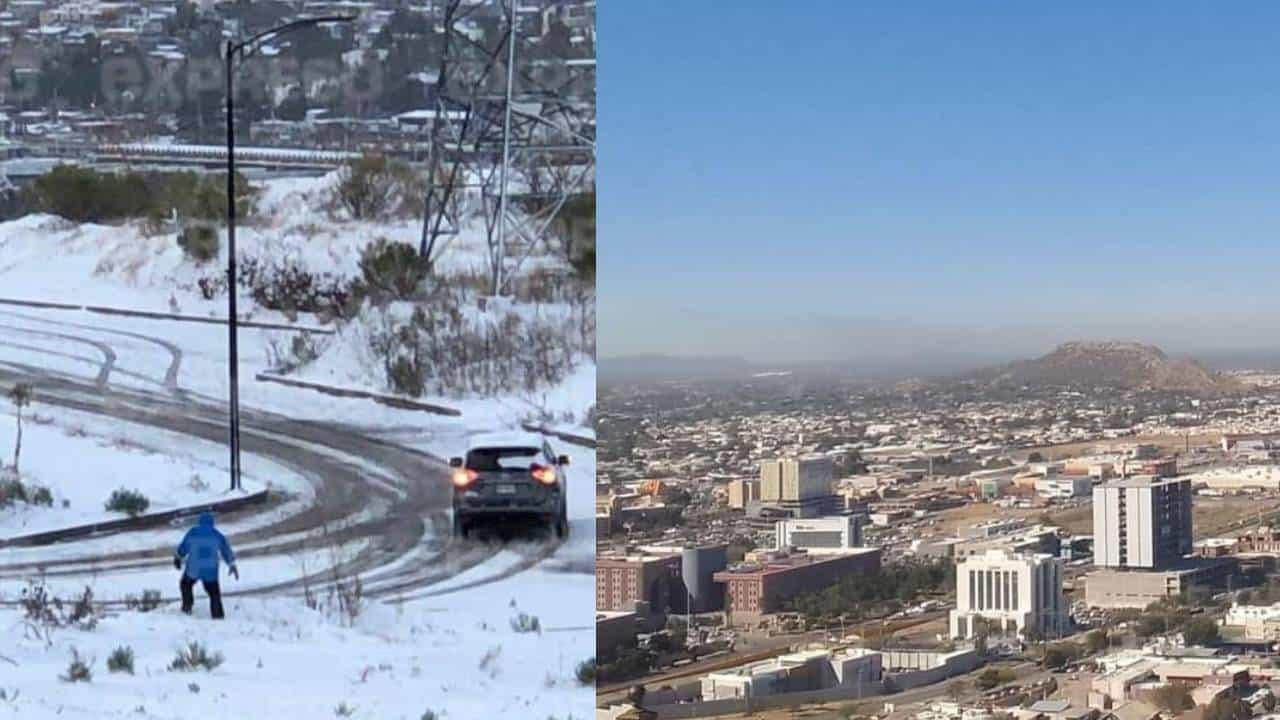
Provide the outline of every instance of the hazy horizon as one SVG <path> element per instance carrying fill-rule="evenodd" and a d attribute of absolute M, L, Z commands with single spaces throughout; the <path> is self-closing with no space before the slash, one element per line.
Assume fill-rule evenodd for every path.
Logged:
<path fill-rule="evenodd" d="M 1240 5 L 1230 11 L 1189 3 L 1002 7 L 998 13 L 964 5 L 817 2 L 788 12 L 751 0 L 739 13 L 712 6 L 628 2 L 600 19 L 611 42 L 602 46 L 601 113 L 617 141 L 601 144 L 601 217 L 608 240 L 600 268 L 600 357 L 736 355 L 760 363 L 846 363 L 880 367 L 933 355 L 943 364 L 1037 356 L 1066 340 L 1117 339 L 1155 344 L 1174 356 L 1280 350 L 1280 320 L 1267 311 L 1280 306 L 1270 251 L 1280 218 L 1271 188 L 1280 186 L 1280 99 L 1267 92 L 1280 68 L 1269 29 L 1280 20 L 1280 6 Z"/>

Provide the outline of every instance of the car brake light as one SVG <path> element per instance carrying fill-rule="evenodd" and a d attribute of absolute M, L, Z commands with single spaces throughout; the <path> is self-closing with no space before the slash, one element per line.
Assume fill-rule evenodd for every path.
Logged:
<path fill-rule="evenodd" d="M 540 482 L 547 485 L 555 484 L 557 479 L 556 474 L 553 468 L 544 466 L 534 465 L 531 469 L 531 473 L 534 478 Z"/>
<path fill-rule="evenodd" d="M 479 474 L 477 471 L 470 469 L 459 469 L 454 472 L 452 478 L 454 486 L 460 488 L 468 486 L 478 478 Z"/>

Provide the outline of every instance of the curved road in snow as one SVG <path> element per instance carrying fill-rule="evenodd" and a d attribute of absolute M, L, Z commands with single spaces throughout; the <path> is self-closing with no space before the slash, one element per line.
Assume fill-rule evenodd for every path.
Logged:
<path fill-rule="evenodd" d="M 297 473 L 312 486 L 315 497 L 299 510 L 240 530 L 236 527 L 259 513 L 277 513 L 277 504 L 224 514 L 221 523 L 247 566 L 255 559 L 289 556 L 360 542 L 360 550 L 352 555 L 335 552 L 333 561 L 290 579 L 225 592 L 229 596 L 297 593 L 322 590 L 336 580 L 359 576 L 365 597 L 395 600 L 431 595 L 432 586 L 493 559 L 501 550 L 500 545 L 458 541 L 450 536 L 448 467 L 436 457 L 365 433 L 356 426 L 303 420 L 242 406 L 242 452 L 267 458 Z M 185 435 L 208 442 L 225 443 L 227 416 L 226 402 L 180 388 L 181 348 L 165 338 L 5 311 L 1 315 L 51 328 L 39 330 L 0 322 L 0 331 L 10 338 L 0 345 L 21 352 L 22 363 L 0 358 L 0 386 L 29 381 L 38 388 L 40 403 Z M 115 552 L 76 551 L 76 543 L 59 545 L 46 559 L 9 561 L 0 549 L 0 583 L 24 581 L 41 573 L 50 578 L 75 578 L 171 568 L 172 540 L 152 546 Z M 126 337 L 160 346 L 171 356 L 164 377 L 151 378 L 118 366 L 118 354 L 104 337 Z M 559 543 L 549 541 L 509 547 L 522 556 L 520 562 L 443 592 L 452 592 L 500 580 L 534 566 L 554 553 Z M 39 366 L 40 353 L 98 366 L 92 379 Z M 101 358 L 31 344 L 42 337 L 92 348 Z M 146 380 L 155 390 L 114 385 L 110 379 L 117 374 Z"/>

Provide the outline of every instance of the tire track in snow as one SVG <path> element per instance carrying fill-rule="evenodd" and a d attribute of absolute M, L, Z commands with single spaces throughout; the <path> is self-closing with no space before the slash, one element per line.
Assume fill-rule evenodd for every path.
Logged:
<path fill-rule="evenodd" d="M 63 327 L 88 330 L 98 333 L 127 337 L 158 345 L 164 349 L 170 356 L 170 361 L 165 373 L 164 385 L 173 390 L 178 390 L 178 379 L 184 354 L 177 345 L 163 338 L 122 330 L 100 328 L 86 324 L 54 320 L 11 311 L 0 311 L 0 315 L 22 319 L 27 321 Z"/>
<path fill-rule="evenodd" d="M 0 324 L 0 329 L 8 330 L 24 334 L 40 337 L 52 338 L 79 344 L 90 345 L 96 349 L 104 356 L 95 383 L 100 389 L 105 389 L 108 384 L 111 373 L 117 360 L 116 354 L 113 348 L 104 342 L 67 334 L 36 330 L 16 326 Z"/>

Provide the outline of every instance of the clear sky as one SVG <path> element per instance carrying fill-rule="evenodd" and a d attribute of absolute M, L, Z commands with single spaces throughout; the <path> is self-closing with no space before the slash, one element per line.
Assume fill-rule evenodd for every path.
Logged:
<path fill-rule="evenodd" d="M 1057 341 L 1082 338 L 1135 339 L 1159 343 L 1174 353 L 1280 345 L 1280 4 L 1179 2 L 1070 3 L 608 0 L 599 5 L 599 335 L 601 356 L 734 354 L 767 361 L 882 359 L 960 343 L 1014 356 L 1045 351 Z"/>

